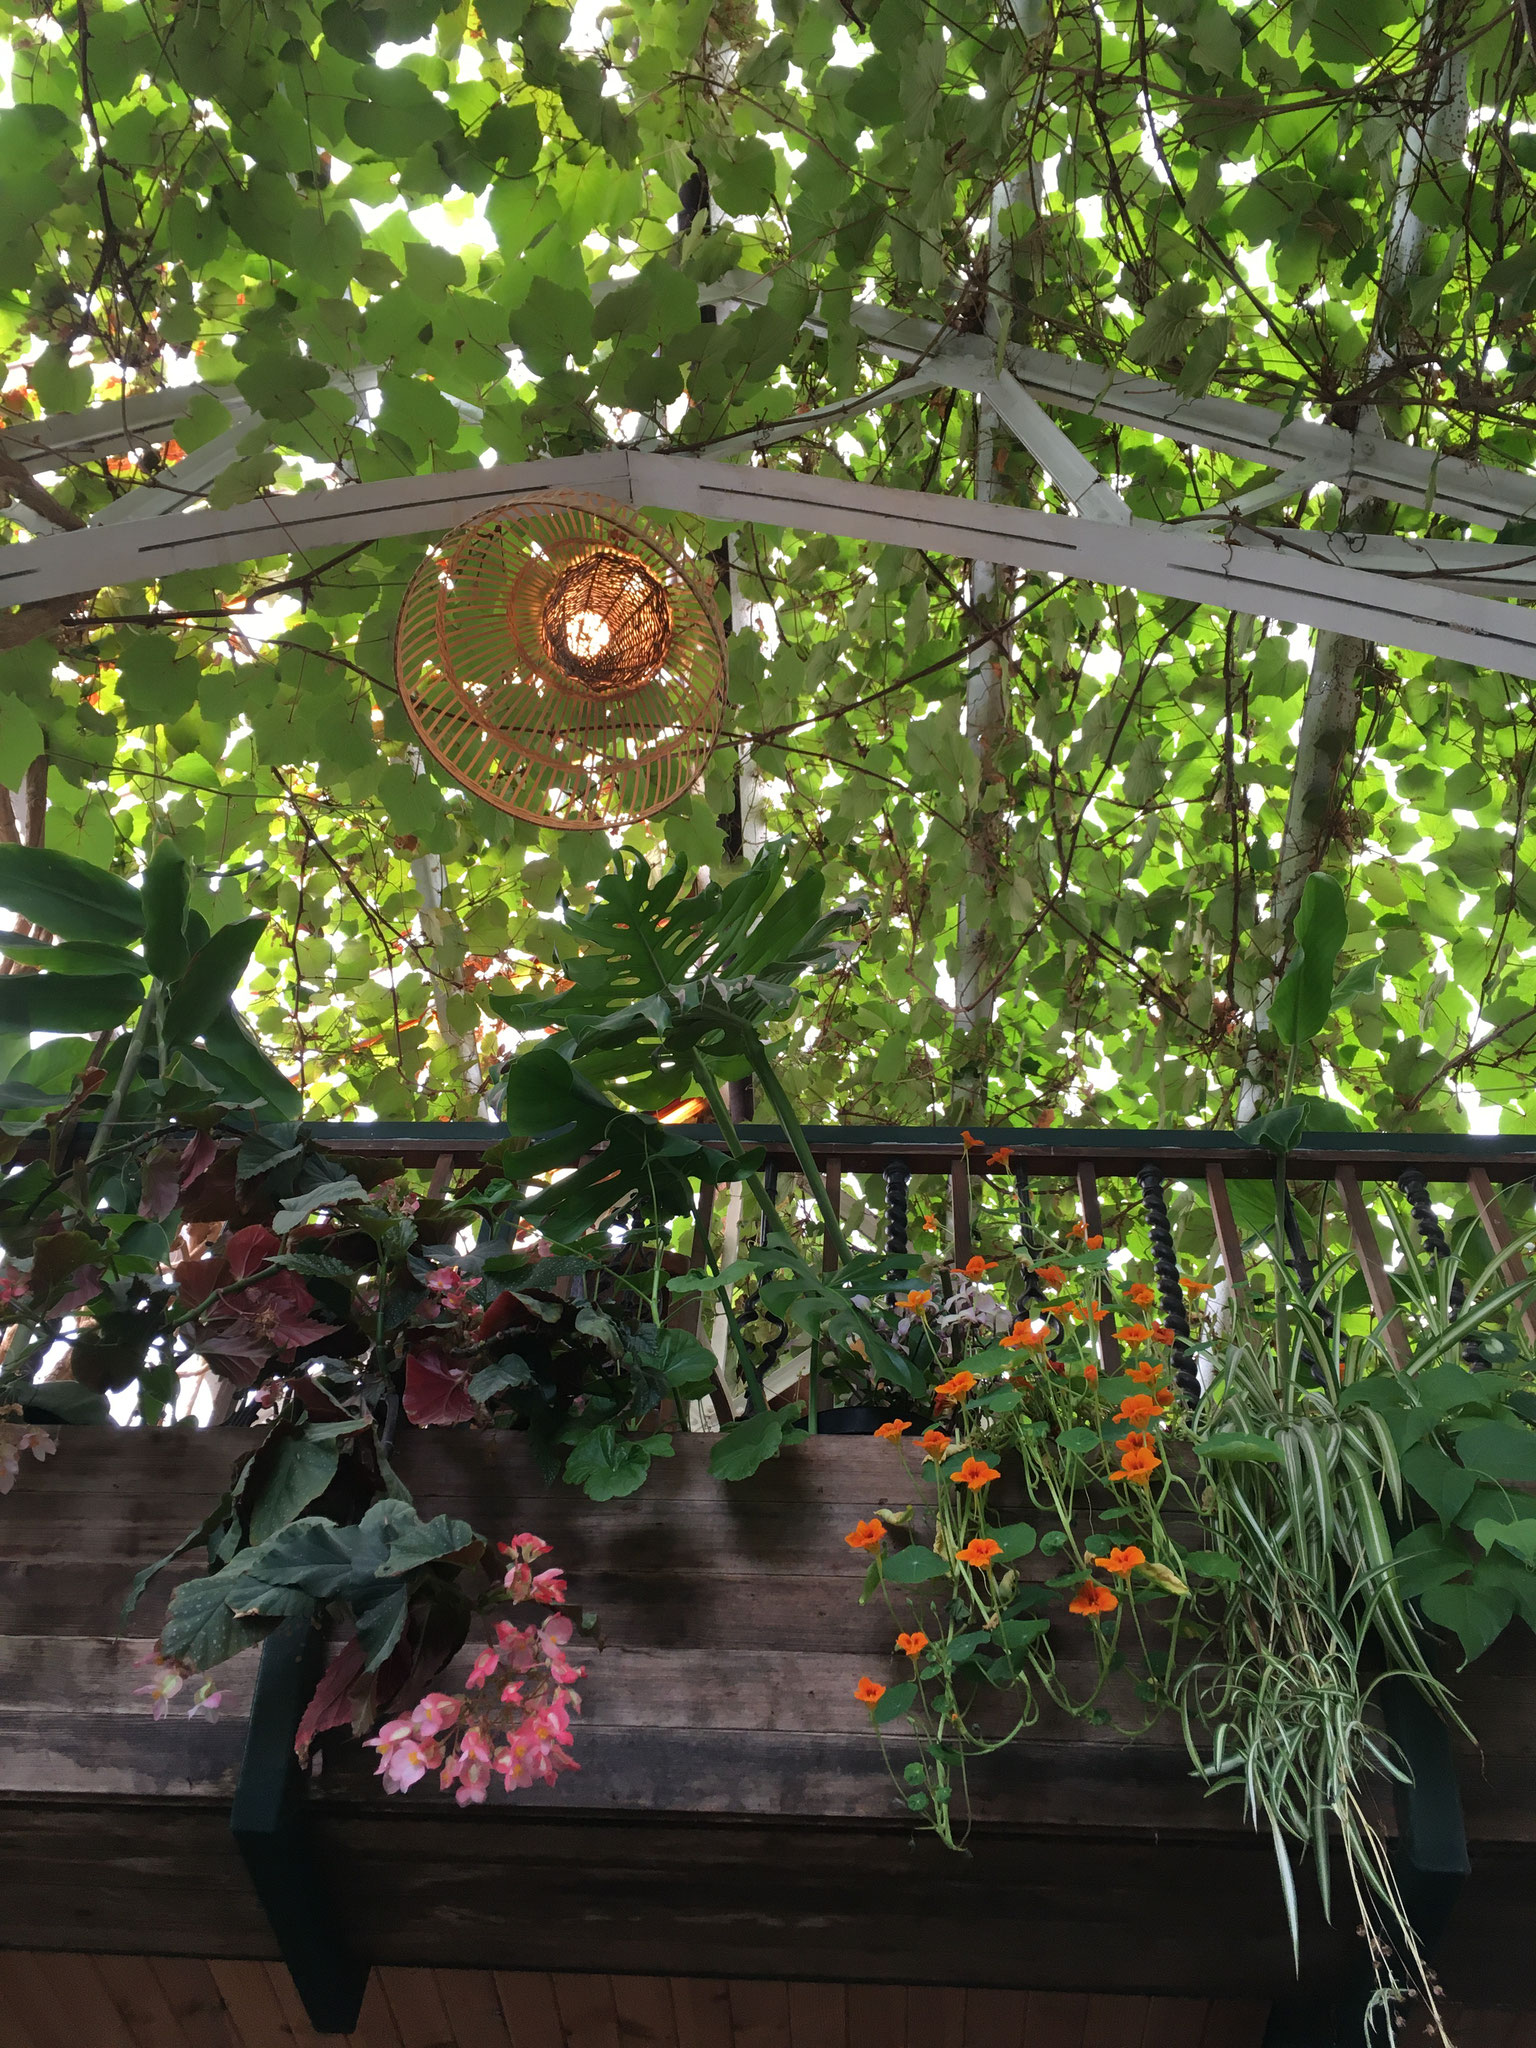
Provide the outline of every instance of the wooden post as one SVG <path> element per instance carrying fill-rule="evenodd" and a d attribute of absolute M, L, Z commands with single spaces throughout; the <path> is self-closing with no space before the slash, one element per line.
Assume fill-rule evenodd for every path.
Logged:
<path fill-rule="evenodd" d="M 1342 1198 L 1355 1252 L 1362 1270 L 1373 1311 L 1382 1325 L 1382 1333 L 1394 1364 L 1401 1371 L 1411 1362 L 1408 1338 L 1381 1254 L 1375 1228 L 1353 1167 L 1341 1164 L 1335 1167 L 1335 1180 Z"/>
<path fill-rule="evenodd" d="M 1500 1265 L 1501 1275 L 1507 1285 L 1528 1281 L 1531 1277 L 1521 1253 L 1512 1247 L 1514 1238 L 1486 1169 L 1474 1166 L 1468 1173 L 1468 1185 L 1485 1233 L 1494 1252 L 1506 1254 Z M 1536 1347 L 1536 1302 L 1528 1301 L 1520 1312 L 1521 1327 L 1529 1344 Z"/>
<path fill-rule="evenodd" d="M 1080 1162 L 1077 1168 L 1077 1181 L 1085 1236 L 1103 1236 L 1103 1221 L 1095 1169 L 1088 1162 Z M 1096 1324 L 1102 1370 L 1107 1374 L 1119 1375 L 1122 1364 L 1120 1350 L 1113 1333 L 1113 1314 Z M 1103 1297 L 1108 1291 L 1101 1284 L 1096 1286 L 1090 1307 L 1105 1305 Z"/>
<path fill-rule="evenodd" d="M 1213 1163 L 1206 1170 L 1207 1191 L 1214 1223 L 1218 1247 L 1226 1277 L 1234 1292 L 1245 1291 L 1247 1283 L 1242 1251 L 1241 1234 L 1236 1224 L 1223 1166 Z"/>
<path fill-rule="evenodd" d="M 454 1156 L 450 1151 L 439 1154 L 435 1162 L 428 1190 L 428 1198 L 432 1200 L 441 1199 L 446 1190 L 454 1168 Z"/>
<path fill-rule="evenodd" d="M 962 1150 L 961 1157 L 951 1170 L 951 1201 L 954 1235 L 954 1264 L 962 1267 L 971 1256 L 974 1248 L 972 1242 L 970 1180 L 968 1154 Z"/>

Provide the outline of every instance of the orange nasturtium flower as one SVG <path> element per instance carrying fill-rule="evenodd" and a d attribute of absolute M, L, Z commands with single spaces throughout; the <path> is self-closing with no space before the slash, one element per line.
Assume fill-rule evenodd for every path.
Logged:
<path fill-rule="evenodd" d="M 1089 1235 L 1084 1238 L 1085 1249 L 1096 1250 L 1103 1247 L 1104 1240 L 1102 1235 Z"/>
<path fill-rule="evenodd" d="M 1068 1275 L 1059 1265 L 1049 1264 L 1035 1269 L 1036 1275 L 1049 1288 L 1054 1290 L 1067 1284 Z"/>
<path fill-rule="evenodd" d="M 1136 1394 L 1125 1397 L 1112 1419 L 1126 1422 L 1139 1427 L 1153 1420 L 1158 1412 L 1158 1403 L 1148 1394 Z"/>
<path fill-rule="evenodd" d="M 853 1530 L 845 1536 L 845 1542 L 854 1549 L 875 1552 L 888 1534 L 885 1524 L 874 1519 L 858 1522 Z"/>
<path fill-rule="evenodd" d="M 1070 1613 L 1093 1617 L 1112 1612 L 1119 1604 L 1118 1597 L 1108 1588 L 1092 1581 L 1085 1581 L 1077 1590 L 1069 1604 Z"/>
<path fill-rule="evenodd" d="M 1006 1147 L 1001 1147 L 990 1153 L 985 1163 L 987 1167 L 1006 1168 L 1011 1160 L 1012 1148 Z"/>
<path fill-rule="evenodd" d="M 1070 1226 L 1069 1235 L 1074 1238 L 1084 1238 L 1087 1226 L 1079 1219 Z"/>
<path fill-rule="evenodd" d="M 861 1703 L 872 1708 L 885 1695 L 886 1687 L 871 1678 L 865 1676 L 860 1678 L 855 1689 L 855 1697 Z"/>
<path fill-rule="evenodd" d="M 1157 1391 L 1155 1398 L 1160 1410 L 1165 1410 L 1174 1404 L 1176 1397 L 1173 1389 L 1164 1387 Z"/>
<path fill-rule="evenodd" d="M 1151 1325 L 1149 1334 L 1152 1341 L 1160 1344 L 1171 1345 L 1176 1341 L 1176 1332 L 1169 1326 L 1155 1322 Z"/>
<path fill-rule="evenodd" d="M 938 1219 L 931 1212 L 925 1212 L 922 1221 L 923 1227 L 928 1230 L 937 1232 L 940 1227 Z"/>
<path fill-rule="evenodd" d="M 958 1562 L 971 1566 L 990 1568 L 993 1560 L 1001 1554 L 1002 1545 L 994 1539 L 979 1536 L 954 1553 Z"/>
<path fill-rule="evenodd" d="M 1152 1474 L 1162 1462 L 1153 1449 L 1153 1439 L 1146 1434 L 1133 1432 L 1124 1438 L 1116 1440 L 1116 1447 L 1121 1455 L 1121 1468 L 1109 1474 L 1111 1481 L 1125 1480 L 1133 1484 L 1148 1485 Z"/>
<path fill-rule="evenodd" d="M 1134 1307 L 1149 1307 L 1155 1304 L 1156 1298 L 1155 1290 L 1143 1282 L 1134 1282 L 1125 1289 L 1126 1298 Z"/>
<path fill-rule="evenodd" d="M 1016 1320 L 1010 1334 L 1000 1340 L 1001 1349 L 1026 1348 L 1043 1348 L 1046 1340 L 1047 1326 L 1043 1320 L 1037 1323 L 1032 1320 Z"/>
<path fill-rule="evenodd" d="M 949 1476 L 952 1483 L 967 1486 L 974 1494 L 1000 1476 L 999 1470 L 972 1456 L 967 1458 L 961 1466 Z"/>
<path fill-rule="evenodd" d="M 917 1659 L 928 1646 L 929 1639 L 922 1630 L 900 1633 L 896 1639 L 895 1647 L 897 1651 L 913 1659 Z"/>
<path fill-rule="evenodd" d="M 1127 1576 L 1137 1566 L 1146 1563 L 1144 1552 L 1135 1544 L 1124 1547 L 1113 1547 L 1108 1555 L 1091 1557 L 1090 1562 L 1112 1574 Z"/>
<path fill-rule="evenodd" d="M 896 1443 L 903 1433 L 911 1427 L 910 1421 L 897 1419 L 882 1424 L 875 1429 L 874 1434 L 877 1438 Z"/>
<path fill-rule="evenodd" d="M 937 1462 L 948 1454 L 950 1447 L 950 1441 L 943 1431 L 932 1427 L 922 1436 L 921 1445 L 928 1458 Z"/>
<path fill-rule="evenodd" d="M 963 1145 L 967 1152 L 974 1149 L 984 1149 L 983 1141 L 975 1137 L 967 1130 L 962 1130 L 961 1134 Z"/>
<path fill-rule="evenodd" d="M 1200 1294 L 1211 1290 L 1211 1283 L 1203 1282 L 1185 1278 L 1181 1278 L 1179 1285 L 1192 1295 Z"/>
<path fill-rule="evenodd" d="M 1116 1340 L 1129 1345 L 1139 1345 L 1148 1342 L 1151 1334 L 1145 1325 L 1138 1323 L 1129 1323 L 1115 1331 Z"/>
<path fill-rule="evenodd" d="M 1084 1364 L 1083 1369 L 1084 1378 L 1088 1385 L 1092 1386 L 1097 1384 L 1099 1379 L 1099 1367 L 1095 1364 L 1090 1362 Z"/>
<path fill-rule="evenodd" d="M 1163 1376 L 1165 1368 L 1161 1363 L 1148 1361 L 1131 1368 L 1127 1376 L 1134 1381 L 1150 1386 Z"/>
<path fill-rule="evenodd" d="M 939 1401 L 952 1401 L 961 1399 L 978 1384 L 975 1374 L 963 1369 L 935 1388 L 935 1398 Z"/>
<path fill-rule="evenodd" d="M 924 1315 L 933 1298 L 931 1289 L 914 1289 L 896 1304 L 897 1308 L 905 1310 L 919 1316 Z"/>
<path fill-rule="evenodd" d="M 957 1267 L 952 1269 L 956 1276 L 972 1280 L 979 1280 L 999 1263 L 987 1261 L 980 1253 L 971 1257 L 963 1267 Z"/>
<path fill-rule="evenodd" d="M 1095 1303 L 1091 1305 L 1090 1312 L 1093 1322 L 1097 1324 L 1109 1318 L 1111 1313 L 1109 1309 Z"/>

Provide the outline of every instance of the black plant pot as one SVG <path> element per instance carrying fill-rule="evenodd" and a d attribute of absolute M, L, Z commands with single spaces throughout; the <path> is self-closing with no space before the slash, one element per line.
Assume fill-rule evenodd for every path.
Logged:
<path fill-rule="evenodd" d="M 817 1414 L 817 1432 L 821 1434 L 872 1436 L 881 1424 L 892 1419 L 890 1412 L 870 1405 L 854 1405 L 837 1408 L 820 1409 Z"/>

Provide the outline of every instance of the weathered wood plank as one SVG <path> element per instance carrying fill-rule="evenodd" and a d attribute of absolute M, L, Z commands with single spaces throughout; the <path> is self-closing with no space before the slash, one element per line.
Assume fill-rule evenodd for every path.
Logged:
<path fill-rule="evenodd" d="M 120 2017 L 137 2048 L 191 2048 L 189 2037 L 147 1958 L 104 1955 L 86 1959 L 99 1980 L 107 2001 Z"/>
<path fill-rule="evenodd" d="M 902 2041 L 907 2029 L 906 1991 L 899 1980 L 893 1983 L 854 1983 L 847 1987 L 848 2048 L 886 2048 L 891 2041 Z"/>
<path fill-rule="evenodd" d="M 729 1986 L 725 1982 L 675 1977 L 671 1979 L 679 2048 L 734 2048 Z"/>
<path fill-rule="evenodd" d="M 1031 1990 L 1027 2004 L 1023 2048 L 1082 2048 L 1088 2009 L 1088 1995 L 1084 1993 L 1051 1993 Z"/>
<path fill-rule="evenodd" d="M 629 1975 L 616 1975 L 610 1980 L 620 2040 L 628 2048 L 676 2048 L 677 2029 L 670 1984 L 666 1978 Z"/>
<path fill-rule="evenodd" d="M 565 2048 L 565 2039 L 559 2016 L 552 1978 L 545 1972 L 497 1970 L 492 1973 L 503 2016 L 514 2048 Z"/>
<path fill-rule="evenodd" d="M 169 2004 L 189 2048 L 242 2048 L 205 1959 L 150 1957 L 147 1964 Z"/>
<path fill-rule="evenodd" d="M 964 2048 L 966 2020 L 970 1993 L 953 1986 L 909 1986 L 907 1993 L 907 2048 Z"/>
<path fill-rule="evenodd" d="M 733 1982 L 729 1985 L 730 2007 L 733 2031 L 733 2048 L 792 2048 L 787 1987 L 783 1982 Z"/>
<path fill-rule="evenodd" d="M 244 2048 L 295 2048 L 295 2037 L 262 1962 L 210 1959 L 209 1967 Z"/>
<path fill-rule="evenodd" d="M 403 2048 L 454 2048 L 455 2037 L 433 1970 L 386 1965 L 377 1969 L 376 1974 L 397 2029 Z"/>
<path fill-rule="evenodd" d="M 965 1993 L 963 2048 L 1022 2048 L 1028 1993 L 1020 1991 L 973 1988 Z"/>
<path fill-rule="evenodd" d="M 790 1982 L 787 1987 L 791 2048 L 848 2048 L 848 2032 L 846 1988 L 841 1985 Z M 933 2048 L 948 2048 L 948 2044 L 936 2041 Z"/>

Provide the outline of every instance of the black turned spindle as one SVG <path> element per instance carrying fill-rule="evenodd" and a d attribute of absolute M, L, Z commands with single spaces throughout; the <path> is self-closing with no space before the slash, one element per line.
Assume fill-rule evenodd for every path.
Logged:
<path fill-rule="evenodd" d="M 779 1183 L 779 1169 L 777 1164 L 770 1162 L 764 1169 L 763 1180 L 764 1190 L 769 1200 L 771 1214 L 766 1213 L 760 1218 L 758 1234 L 758 1247 L 766 1246 L 772 1225 L 777 1221 L 777 1206 Z"/>
<path fill-rule="evenodd" d="M 1015 1168 L 1013 1174 L 1019 1224 L 1021 1262 L 1024 1268 L 1024 1279 L 1016 1313 L 1026 1318 L 1032 1316 L 1035 1304 L 1045 1299 L 1045 1290 L 1034 1269 L 1039 1254 L 1040 1242 L 1035 1223 L 1029 1180 L 1025 1171 Z"/>
<path fill-rule="evenodd" d="M 1144 1214 L 1152 1246 L 1153 1260 L 1163 1321 L 1175 1332 L 1172 1360 L 1175 1382 L 1186 1402 L 1193 1407 L 1198 1401 L 1200 1393 L 1198 1366 L 1190 1341 L 1190 1328 L 1181 1286 L 1173 1235 L 1164 1192 L 1163 1177 L 1157 1169 L 1148 1165 L 1138 1172 L 1137 1181 L 1142 1194 Z"/>
<path fill-rule="evenodd" d="M 1434 1212 L 1426 1180 L 1419 1170 L 1407 1167 L 1398 1175 L 1398 1182 L 1406 1197 L 1425 1252 L 1435 1262 L 1452 1262 L 1448 1299 L 1453 1320 L 1460 1316 L 1465 1306 L 1465 1286 L 1455 1265 L 1452 1249 Z M 1489 1370 L 1489 1362 L 1474 1338 L 1461 1345 L 1462 1361 L 1473 1371 Z"/>
<path fill-rule="evenodd" d="M 909 1250 L 909 1193 L 910 1169 L 906 1160 L 891 1160 L 883 1171 L 886 1194 L 886 1256 L 893 1260 L 904 1256 Z"/>

